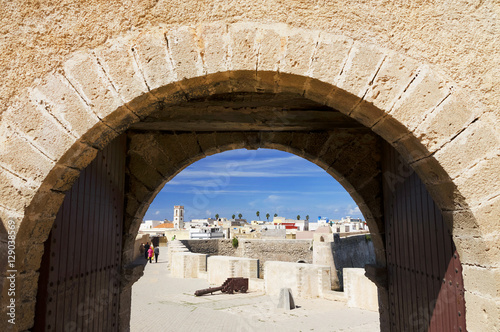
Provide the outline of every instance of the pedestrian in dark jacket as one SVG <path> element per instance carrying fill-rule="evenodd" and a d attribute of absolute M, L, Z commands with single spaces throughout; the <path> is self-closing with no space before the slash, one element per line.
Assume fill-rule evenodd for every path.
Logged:
<path fill-rule="evenodd" d="M 149 243 L 147 241 L 144 247 L 145 251 L 144 249 L 144 256 L 147 260 L 148 258 L 148 251 L 150 247 Z"/>
<path fill-rule="evenodd" d="M 155 247 L 154 248 L 154 253 L 155 259 L 155 263 L 157 263 L 159 254 L 160 254 L 159 247 L 157 246 Z"/>

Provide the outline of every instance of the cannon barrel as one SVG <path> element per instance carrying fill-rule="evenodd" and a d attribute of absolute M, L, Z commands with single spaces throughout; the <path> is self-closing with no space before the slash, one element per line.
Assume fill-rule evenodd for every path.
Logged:
<path fill-rule="evenodd" d="M 248 289 L 248 278 L 237 277 L 235 278 L 228 278 L 221 286 L 208 288 L 195 291 L 195 296 L 199 296 L 217 291 L 221 291 L 225 293 L 232 294 L 236 291 L 236 292 L 245 293 Z"/>
<path fill-rule="evenodd" d="M 217 291 L 218 291 L 222 290 L 224 286 L 220 286 L 218 287 L 213 287 L 205 289 L 203 289 L 195 291 L 195 295 L 198 296 L 199 296 L 210 293 Z"/>

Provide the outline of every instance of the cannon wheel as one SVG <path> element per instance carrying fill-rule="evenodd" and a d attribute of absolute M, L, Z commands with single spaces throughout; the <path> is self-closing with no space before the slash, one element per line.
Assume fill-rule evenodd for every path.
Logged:
<path fill-rule="evenodd" d="M 247 290 L 247 286 L 243 285 L 244 286 L 241 286 L 239 290 L 241 293 L 245 293 Z"/>

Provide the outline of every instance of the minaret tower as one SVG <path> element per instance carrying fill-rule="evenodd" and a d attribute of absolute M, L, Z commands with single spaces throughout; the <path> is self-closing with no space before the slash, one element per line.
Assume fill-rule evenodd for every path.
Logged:
<path fill-rule="evenodd" d="M 177 229 L 183 229 L 184 227 L 184 206 L 174 206 L 174 220 L 173 218 L 174 228 Z"/>

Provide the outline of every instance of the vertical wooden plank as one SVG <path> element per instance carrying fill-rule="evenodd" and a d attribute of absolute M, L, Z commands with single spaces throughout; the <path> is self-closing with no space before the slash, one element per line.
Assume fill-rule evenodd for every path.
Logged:
<path fill-rule="evenodd" d="M 90 176 L 90 169 L 86 168 L 80 175 L 79 179 L 81 186 L 79 201 L 79 207 L 78 218 L 79 222 L 76 241 L 78 260 L 78 264 L 76 272 L 76 277 L 78 281 L 78 294 L 74 309 L 76 326 L 82 326 L 83 316 L 82 318 L 81 308 L 85 295 L 86 286 L 85 279 L 87 249 L 86 241 L 87 233 L 86 214 L 88 205 L 86 197 L 88 196 L 87 180 Z"/>
<path fill-rule="evenodd" d="M 103 331 L 107 329 L 106 322 L 106 311 L 105 296 L 107 292 L 107 286 L 106 263 L 108 256 L 108 246 L 109 242 L 108 225 L 109 219 L 108 215 L 109 209 L 108 207 L 109 203 L 109 186 L 108 163 L 107 165 L 109 150 L 113 144 L 111 143 L 102 154 L 102 161 L 103 165 L 102 170 L 102 181 L 101 185 L 103 189 L 102 193 L 100 222 L 102 227 L 100 238 L 100 246 L 102 250 L 100 255 L 101 257 L 99 273 L 100 279 L 98 290 L 98 296 L 96 300 L 98 308 L 99 321 L 99 330 Z"/>
<path fill-rule="evenodd" d="M 442 331 L 441 321 L 433 314 L 439 310 L 439 304 L 437 300 L 437 297 L 441 289 L 442 279 L 440 275 L 440 259 L 437 232 L 437 227 L 435 223 L 433 205 L 434 205 L 431 198 L 427 197 L 428 212 L 426 211 L 429 219 L 430 239 L 431 252 L 433 253 L 432 266 L 433 294 L 432 305 L 430 309 L 431 321 L 431 331 Z"/>
<path fill-rule="evenodd" d="M 114 189 L 113 176 L 114 172 L 112 173 L 114 164 L 116 145 L 116 139 L 108 150 L 106 155 L 107 189 L 106 224 L 106 247 L 105 262 L 104 279 L 105 277 L 104 288 L 102 293 L 103 317 L 103 322 L 105 330 L 111 330 L 111 325 L 110 323 L 112 314 L 109 300 L 112 289 L 110 285 L 111 271 L 111 262 L 113 255 L 112 250 L 114 246 L 113 227 L 113 208 L 116 202 L 113 193 Z"/>
<path fill-rule="evenodd" d="M 54 289 L 56 306 L 54 311 L 52 313 L 48 312 L 52 323 L 49 329 L 55 330 L 56 324 L 59 320 L 63 320 L 65 288 L 65 279 L 64 272 L 65 274 L 67 256 L 61 254 L 67 244 L 67 237 L 65 235 L 70 224 L 63 222 L 68 219 L 70 214 L 72 193 L 70 191 L 66 196 L 63 206 L 61 215 L 61 219 L 57 221 L 57 226 L 52 230 L 56 230 L 56 235 L 53 240 L 57 245 L 49 258 L 54 260 L 54 264 L 50 264 L 55 267 L 55 271 L 51 272 L 51 276 L 49 286 Z"/>
<path fill-rule="evenodd" d="M 438 281 L 435 279 L 433 270 L 434 262 L 436 258 L 432 249 L 431 238 L 433 231 L 430 221 L 429 216 L 426 214 L 429 210 L 429 201 L 425 193 L 426 190 L 423 184 L 420 184 L 420 188 L 422 193 L 422 218 L 424 230 L 424 240 L 426 251 L 426 260 L 425 264 L 426 282 L 428 300 L 426 304 L 426 317 L 429 328 L 431 324 L 432 313 L 434 308 L 434 300 L 436 295 L 435 286 Z"/>
<path fill-rule="evenodd" d="M 398 242 L 396 245 L 396 250 L 399 254 L 397 265 L 397 277 L 399 282 L 400 296 L 399 294 L 400 306 L 400 315 L 399 319 L 400 323 L 400 329 L 403 330 L 405 329 L 405 320 L 407 309 L 406 305 L 406 301 L 408 297 L 406 291 L 405 279 L 406 277 L 404 269 L 404 265 L 406 261 L 406 255 L 404 246 L 400 244 L 405 242 L 405 235 L 404 220 L 402 217 L 402 204 L 401 199 L 397 199 L 395 203 L 396 205 L 396 222 L 398 226 L 399 235 L 398 236 Z M 400 197 L 401 193 L 398 185 L 395 191 L 395 196 Z"/>
<path fill-rule="evenodd" d="M 99 183 L 101 164 L 101 157 L 99 152 L 98 154 L 93 162 L 95 166 L 92 174 L 93 198 L 92 212 L 90 216 L 93 230 L 93 245 L 94 247 L 91 268 L 89 272 L 89 279 L 90 285 L 87 308 L 88 308 L 87 323 L 88 330 L 93 330 L 97 320 L 96 311 L 95 299 L 97 295 L 96 287 L 98 279 L 97 278 L 98 267 L 97 265 L 99 245 L 98 241 L 99 233 L 99 220 L 100 222 L 99 213 L 100 191 L 101 189 Z"/>
<path fill-rule="evenodd" d="M 92 181 L 94 179 L 96 170 L 95 163 L 91 163 L 86 169 L 87 175 L 85 178 L 85 205 L 83 222 L 84 224 L 82 237 L 83 241 L 82 254 L 85 259 L 81 262 L 85 264 L 83 275 L 83 292 L 81 295 L 78 311 L 79 317 L 78 321 L 79 327 L 81 326 L 83 330 L 88 330 L 88 324 L 90 313 L 89 300 L 91 284 L 91 277 L 93 252 L 95 249 L 93 243 L 93 212 L 94 212 L 92 208 L 95 204 L 94 197 L 95 190 Z"/>
<path fill-rule="evenodd" d="M 402 257 L 402 251 L 399 247 L 400 240 L 403 235 L 402 231 L 400 215 L 399 214 L 399 202 L 395 199 L 397 194 L 397 187 L 393 186 L 390 192 L 390 196 L 392 201 L 391 205 L 393 217 L 394 237 L 393 252 L 396 260 L 394 266 L 394 275 L 396 290 L 396 300 L 397 306 L 396 311 L 397 317 L 396 324 L 397 326 L 396 331 L 401 331 L 403 328 L 404 306 L 403 301 L 404 301 L 403 288 L 403 280 L 401 267 Z M 389 172 L 394 173 L 397 169 L 397 159 L 393 149 L 390 149 L 390 153 L 391 159 Z"/>
<path fill-rule="evenodd" d="M 70 204 L 70 208 L 68 212 L 68 217 L 63 222 L 64 228 L 62 236 L 63 243 L 61 248 L 61 252 L 57 254 L 62 255 L 62 260 L 64 263 L 64 269 L 61 270 L 61 284 L 64 285 L 64 296 L 63 294 L 64 307 L 61 308 L 62 318 L 57 320 L 58 325 L 65 327 L 69 320 L 69 315 L 71 306 L 72 292 L 72 286 L 69 277 L 72 267 L 72 257 L 74 254 L 74 248 L 72 244 L 73 237 L 72 236 L 74 223 L 73 223 L 76 212 L 76 201 L 78 189 L 78 182 L 76 182 L 73 187 L 74 189 L 71 194 Z"/>
<path fill-rule="evenodd" d="M 422 201 L 422 186 L 416 175 L 413 184 L 415 192 L 415 205 L 414 209 L 417 213 L 416 219 L 418 230 L 418 235 L 417 240 L 420 245 L 419 248 L 419 260 L 418 264 L 419 276 L 419 291 L 421 298 L 418 316 L 419 314 L 419 329 L 423 331 L 427 330 L 429 321 L 428 309 L 428 301 L 429 303 L 427 280 L 428 282 L 428 276 L 426 263 L 430 257 L 428 246 L 426 242 L 425 230 L 426 229 L 421 211 L 423 210 Z"/>
<path fill-rule="evenodd" d="M 395 294 L 396 290 L 394 276 L 394 254 L 393 250 L 394 234 L 392 203 L 392 199 L 384 199 L 384 211 L 386 211 L 386 235 L 387 233 L 386 242 L 387 268 L 388 272 L 388 282 L 389 302 L 390 326 L 390 331 L 396 331 L 397 328 L 396 323 L 397 316 L 396 315 L 396 309 L 397 303 Z M 384 149 L 385 158 L 381 159 L 384 164 L 383 169 L 389 169 L 388 164 L 393 161 L 388 154 L 386 149 Z M 386 177 L 384 178 L 383 187 L 384 192 L 389 192 L 389 190 Z"/>
<path fill-rule="evenodd" d="M 118 229 L 116 247 L 117 257 L 115 266 L 116 270 L 115 274 L 116 276 L 116 280 L 114 286 L 114 303 L 113 303 L 115 318 L 114 322 L 116 330 L 119 325 L 119 291 L 121 286 L 120 283 L 119 275 L 121 267 L 122 257 L 123 230 L 124 216 L 124 206 L 125 184 L 126 161 L 127 141 L 127 136 L 123 134 L 120 144 L 120 170 L 118 174 L 120 207 L 117 210 L 117 219 L 116 221 Z"/>
<path fill-rule="evenodd" d="M 440 296 L 446 296 L 446 282 L 445 275 L 447 267 L 447 264 L 445 256 L 445 246 L 443 242 L 443 225 L 439 221 L 437 217 L 436 207 L 433 201 L 429 195 L 430 205 L 434 213 L 432 216 L 435 227 L 435 231 L 437 246 L 436 256 L 438 257 L 437 276 L 441 281 L 437 298 L 436 306 L 434 310 L 433 316 L 435 316 L 437 321 L 437 326 L 441 332 L 446 329 L 446 310 L 445 303 L 441 300 L 440 302 Z"/>
<path fill-rule="evenodd" d="M 101 198 L 99 202 L 99 234 L 98 238 L 99 240 L 98 245 L 99 249 L 98 258 L 98 265 L 96 291 L 95 305 L 97 309 L 96 312 L 97 319 L 96 320 L 96 327 L 99 331 L 103 331 L 105 328 L 103 320 L 102 293 L 104 287 L 104 276 L 103 269 L 105 265 L 106 245 L 106 210 L 107 190 L 106 158 L 104 152 L 101 156 L 100 183 L 100 196 Z"/>
<path fill-rule="evenodd" d="M 101 283 L 99 293 L 100 323 L 100 330 L 108 330 L 107 321 L 107 305 L 106 300 L 108 291 L 107 287 L 108 279 L 108 270 L 107 265 L 109 257 L 109 242 L 112 240 L 109 236 L 109 211 L 110 197 L 109 170 L 108 168 L 109 156 L 113 143 L 111 143 L 108 147 L 103 155 L 103 160 L 104 166 L 103 170 L 104 174 L 103 186 L 105 190 L 104 193 L 104 199 L 102 202 L 103 213 L 102 217 L 103 229 L 103 238 L 101 245 L 103 249 L 102 258 Z"/>
<path fill-rule="evenodd" d="M 97 301 L 99 317 L 98 321 L 99 323 L 99 330 L 103 331 L 107 329 L 106 322 L 106 309 L 105 296 L 107 292 L 107 284 L 106 263 L 108 256 L 109 235 L 108 228 L 109 218 L 108 214 L 109 210 L 109 190 L 108 159 L 109 150 L 112 146 L 112 142 L 103 153 L 102 158 L 103 167 L 102 168 L 102 179 L 101 185 L 103 189 L 102 199 L 100 203 L 101 205 L 101 218 L 100 222 L 102 226 L 102 230 L 100 236 L 100 247 L 102 248 L 99 272 L 100 278 Z"/>
<path fill-rule="evenodd" d="M 396 222 L 394 192 L 388 181 L 393 168 L 394 156 L 388 145 L 384 145 L 384 151 L 385 157 L 383 162 L 386 167 L 383 171 L 388 176 L 385 178 L 388 182 L 384 182 L 386 190 L 384 192 L 386 211 L 386 217 L 389 217 L 390 226 L 389 226 L 392 231 L 392 237 L 393 241 L 387 250 L 390 250 L 392 258 L 392 266 L 388 278 L 392 280 L 393 290 L 393 296 L 390 302 L 394 304 L 393 310 L 395 315 L 394 319 L 391 323 L 391 327 L 393 331 L 399 330 L 399 318 L 400 316 L 399 311 L 400 307 L 399 296 L 399 281 L 397 277 L 397 265 L 399 253 L 395 251 L 395 239 L 398 235 L 398 230 Z"/>
<path fill-rule="evenodd" d="M 408 329 L 408 331 L 413 331 L 417 330 L 415 325 L 413 323 L 412 317 L 418 309 L 416 305 L 417 301 L 417 294 L 415 272 L 415 249 L 414 251 L 415 242 L 413 228 L 412 211 L 411 206 L 413 202 L 411 183 L 411 175 L 405 178 L 403 188 L 404 192 L 403 196 L 405 201 L 404 206 L 406 231 L 407 235 L 406 247 L 408 251 L 408 255 L 406 264 L 407 268 L 406 270 L 408 279 L 407 280 L 407 287 L 409 292 L 408 311 L 406 318 Z"/>
<path fill-rule="evenodd" d="M 99 195 L 100 189 L 97 184 L 97 180 L 99 175 L 100 158 L 99 154 L 92 164 L 91 195 L 91 203 L 89 217 L 90 227 L 92 242 L 92 247 L 89 248 L 92 255 L 90 258 L 90 266 L 88 272 L 88 279 L 89 287 L 87 295 L 85 309 L 86 307 L 86 319 L 84 325 L 89 331 L 93 329 L 95 317 L 95 307 L 94 303 L 95 293 L 97 262 L 97 256 L 99 248 L 98 245 L 98 213 L 98 203 L 100 199 Z"/>
<path fill-rule="evenodd" d="M 408 318 L 410 314 L 410 308 L 409 304 L 412 300 L 411 295 L 411 291 L 409 285 L 409 280 L 408 265 L 409 259 L 408 244 L 409 240 L 408 235 L 408 226 L 406 218 L 406 204 L 404 188 L 404 182 L 399 186 L 398 195 L 399 199 L 398 201 L 399 211 L 398 216 L 401 227 L 402 233 L 400 240 L 400 246 L 403 253 L 402 260 L 400 264 L 402 268 L 402 277 L 401 281 L 402 283 L 404 312 L 403 315 L 402 324 L 403 330 L 407 331 L 409 330 L 408 323 Z"/>
<path fill-rule="evenodd" d="M 83 170 L 77 182 L 78 182 L 78 189 L 77 196 L 75 200 L 76 209 L 76 213 L 73 220 L 74 224 L 72 227 L 74 231 L 72 234 L 73 240 L 70 245 L 74 248 L 74 254 L 72 258 L 72 263 L 73 267 L 70 274 L 70 280 L 72 284 L 72 290 L 73 294 L 71 304 L 70 312 L 69 316 L 71 317 L 70 322 L 66 324 L 66 327 L 74 327 L 78 326 L 78 315 L 77 308 L 80 301 L 81 284 L 80 273 L 82 268 L 81 263 L 82 251 L 82 234 L 85 191 L 85 178 L 87 175 L 87 170 Z"/>
<path fill-rule="evenodd" d="M 451 236 L 443 219 L 441 212 L 416 174 L 413 174 L 397 184 L 394 191 L 384 184 L 384 202 L 387 237 L 387 254 L 391 323 L 391 330 L 400 331 L 448 331 L 461 329 L 465 332 L 465 327 L 462 274 Z M 397 160 L 397 154 L 391 147 L 384 149 L 383 172 L 389 172 L 401 176 L 401 160 Z"/>
<path fill-rule="evenodd" d="M 68 192 L 55 220 L 53 228 L 45 245 L 46 250 L 42 259 L 42 267 L 39 282 L 39 295 L 46 302 L 38 301 L 36 310 L 35 325 L 38 330 L 54 331 L 61 330 L 100 330 L 105 331 L 116 330 L 118 319 L 118 294 L 119 284 L 115 280 L 119 275 L 121 265 L 122 227 L 123 218 L 126 139 L 122 136 L 100 152 L 96 158 L 81 174 L 79 178 Z"/>
<path fill-rule="evenodd" d="M 411 253 L 411 272 L 413 285 L 412 290 L 413 290 L 412 295 L 413 299 L 411 315 L 408 318 L 413 331 L 420 331 L 421 329 L 420 311 L 421 307 L 421 298 L 420 271 L 419 267 L 421 254 L 421 244 L 418 240 L 419 236 L 418 229 L 418 211 L 416 210 L 417 202 L 416 187 L 415 189 L 416 179 L 416 174 L 413 172 L 406 181 L 407 185 L 406 189 L 409 200 L 407 207 L 409 218 L 409 228 L 411 233 L 409 242 Z"/>
<path fill-rule="evenodd" d="M 113 194 L 114 200 L 112 214 L 112 238 L 114 238 L 111 250 L 113 254 L 110 265 L 111 271 L 109 299 L 110 321 L 110 329 L 115 330 L 117 326 L 116 321 L 118 315 L 117 312 L 117 307 L 115 301 L 115 296 L 118 286 L 117 282 L 119 265 L 116 263 L 119 261 L 119 257 L 121 253 L 121 234 L 120 227 L 123 219 L 118 219 L 119 217 L 118 211 L 123 210 L 123 208 L 118 208 L 119 197 L 123 191 L 120 185 L 120 179 L 124 173 L 121 168 L 121 160 L 124 159 L 125 151 L 122 146 L 125 144 L 124 137 L 117 142 L 118 143 L 114 150 L 115 157 L 113 158 L 114 164 L 111 169 L 115 170 L 113 176 Z"/>

